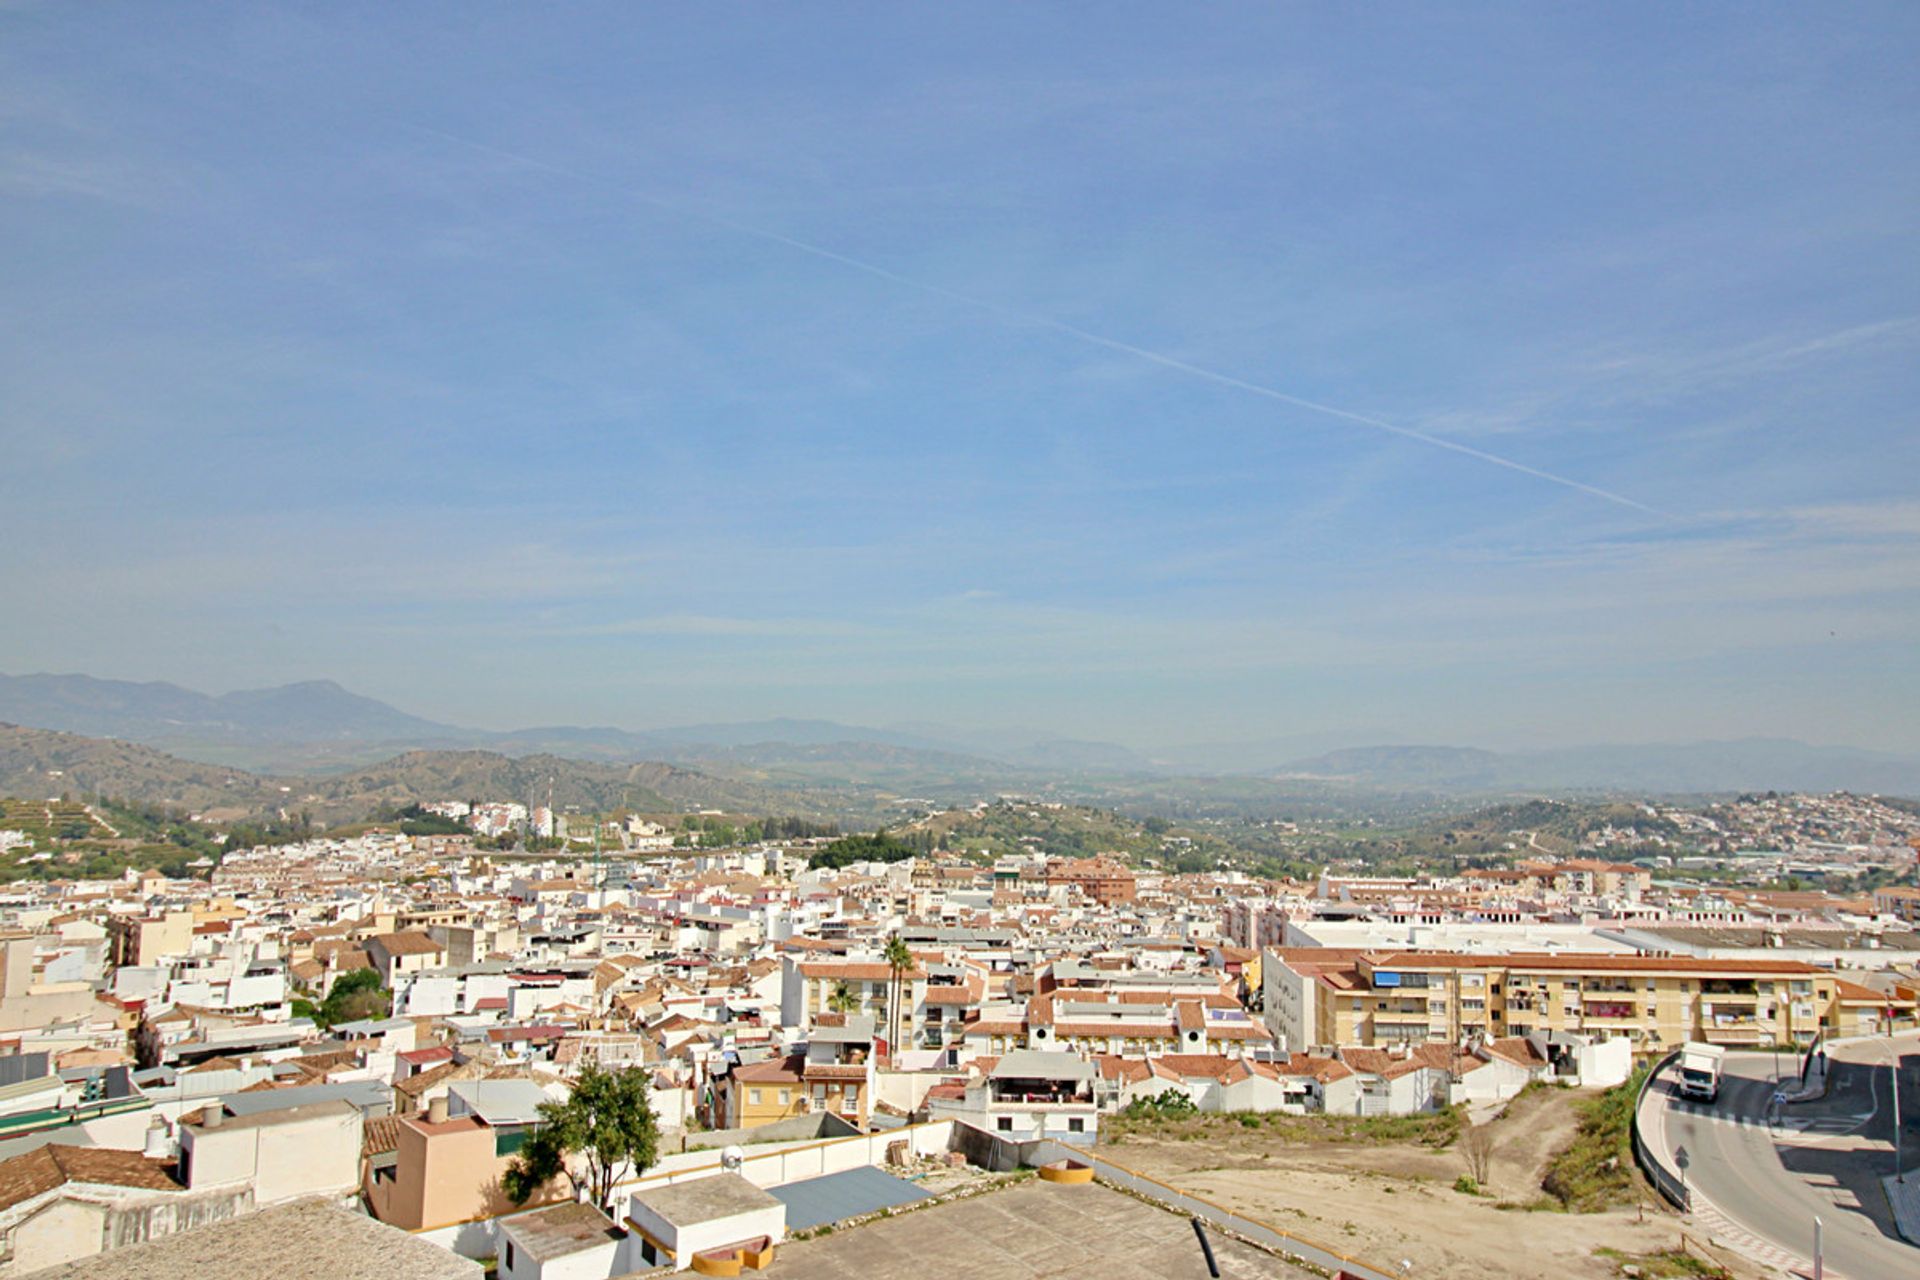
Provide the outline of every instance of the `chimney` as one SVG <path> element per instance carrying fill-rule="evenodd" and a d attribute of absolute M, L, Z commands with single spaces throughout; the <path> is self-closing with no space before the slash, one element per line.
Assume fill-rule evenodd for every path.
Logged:
<path fill-rule="evenodd" d="M 225 1107 L 216 1101 L 204 1108 L 202 1113 L 201 1128 L 205 1130 L 211 1130 L 218 1129 L 223 1124 L 225 1117 Z"/>
<path fill-rule="evenodd" d="M 171 1139 L 165 1120 L 156 1113 L 146 1132 L 143 1155 L 153 1159 L 167 1159 L 173 1155 Z"/>
<path fill-rule="evenodd" d="M 448 1099 L 444 1094 L 430 1100 L 427 1112 L 427 1119 L 430 1124 L 444 1124 L 448 1119 Z"/>

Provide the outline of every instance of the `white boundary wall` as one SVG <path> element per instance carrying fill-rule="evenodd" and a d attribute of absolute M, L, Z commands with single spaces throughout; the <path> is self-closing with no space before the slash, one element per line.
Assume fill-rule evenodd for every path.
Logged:
<path fill-rule="evenodd" d="M 866 1166 L 881 1166 L 892 1143 L 907 1141 L 914 1156 L 938 1156 L 947 1152 L 954 1122 L 945 1119 L 878 1133 L 770 1145 L 772 1149 L 747 1148 L 741 1172 L 749 1181 L 764 1188 Z M 623 1204 L 629 1195 L 652 1188 L 693 1181 L 723 1173 L 720 1151 L 706 1149 L 667 1156 L 642 1176 L 621 1180 L 615 1187 L 615 1204 Z M 414 1233 L 417 1239 L 427 1240 L 466 1258 L 494 1257 L 498 1251 L 497 1218 L 475 1220 Z"/>

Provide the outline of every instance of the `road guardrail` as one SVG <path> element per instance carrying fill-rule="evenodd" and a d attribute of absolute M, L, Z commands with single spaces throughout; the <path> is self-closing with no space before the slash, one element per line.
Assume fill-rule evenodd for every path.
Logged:
<path fill-rule="evenodd" d="M 1677 1049 L 1658 1061 L 1648 1073 L 1636 1095 L 1630 1127 L 1633 1153 L 1636 1163 L 1663 1198 L 1683 1212 L 1690 1208 L 1690 1193 L 1681 1174 L 1669 1168 L 1642 1135 L 1640 1122 L 1643 1104 L 1664 1070 L 1673 1065 L 1681 1054 Z"/>

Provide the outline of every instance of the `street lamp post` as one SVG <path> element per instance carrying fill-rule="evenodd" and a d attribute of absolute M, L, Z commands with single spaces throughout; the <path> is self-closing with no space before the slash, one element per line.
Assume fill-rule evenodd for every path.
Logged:
<path fill-rule="evenodd" d="M 1813 1280 L 1823 1280 L 1823 1222 L 1817 1214 L 1814 1218 L 1814 1239 Z"/>
<path fill-rule="evenodd" d="M 1904 1173 L 1902 1159 L 1902 1128 L 1899 1095 L 1899 1086 L 1901 1070 L 1900 1057 L 1897 1047 L 1890 1033 L 1889 1042 L 1892 1077 L 1892 1096 L 1894 1139 L 1894 1151 L 1897 1183 L 1904 1184 Z"/>
<path fill-rule="evenodd" d="M 1899 1051 L 1890 1028 L 1885 1046 L 1887 1050 L 1892 1078 L 1893 1137 L 1896 1183 L 1905 1184 L 1902 1154 L 1901 1113 L 1899 1095 L 1901 1064 Z"/>

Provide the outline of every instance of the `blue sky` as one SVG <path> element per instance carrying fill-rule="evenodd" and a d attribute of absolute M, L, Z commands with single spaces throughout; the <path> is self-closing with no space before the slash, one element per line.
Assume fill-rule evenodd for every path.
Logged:
<path fill-rule="evenodd" d="M 0 633 L 0 671 L 73 670 L 221 690 L 324 675 L 426 715 L 492 727 L 820 715 L 868 723 L 1018 724 L 1142 745 L 1328 732 L 1496 746 L 1773 735 L 1910 750 L 1920 735 L 1920 9 L 1886 6 L 1421 6 L 73 5 L 8 3 L 0 13 L 0 588 L 20 612 Z"/>

